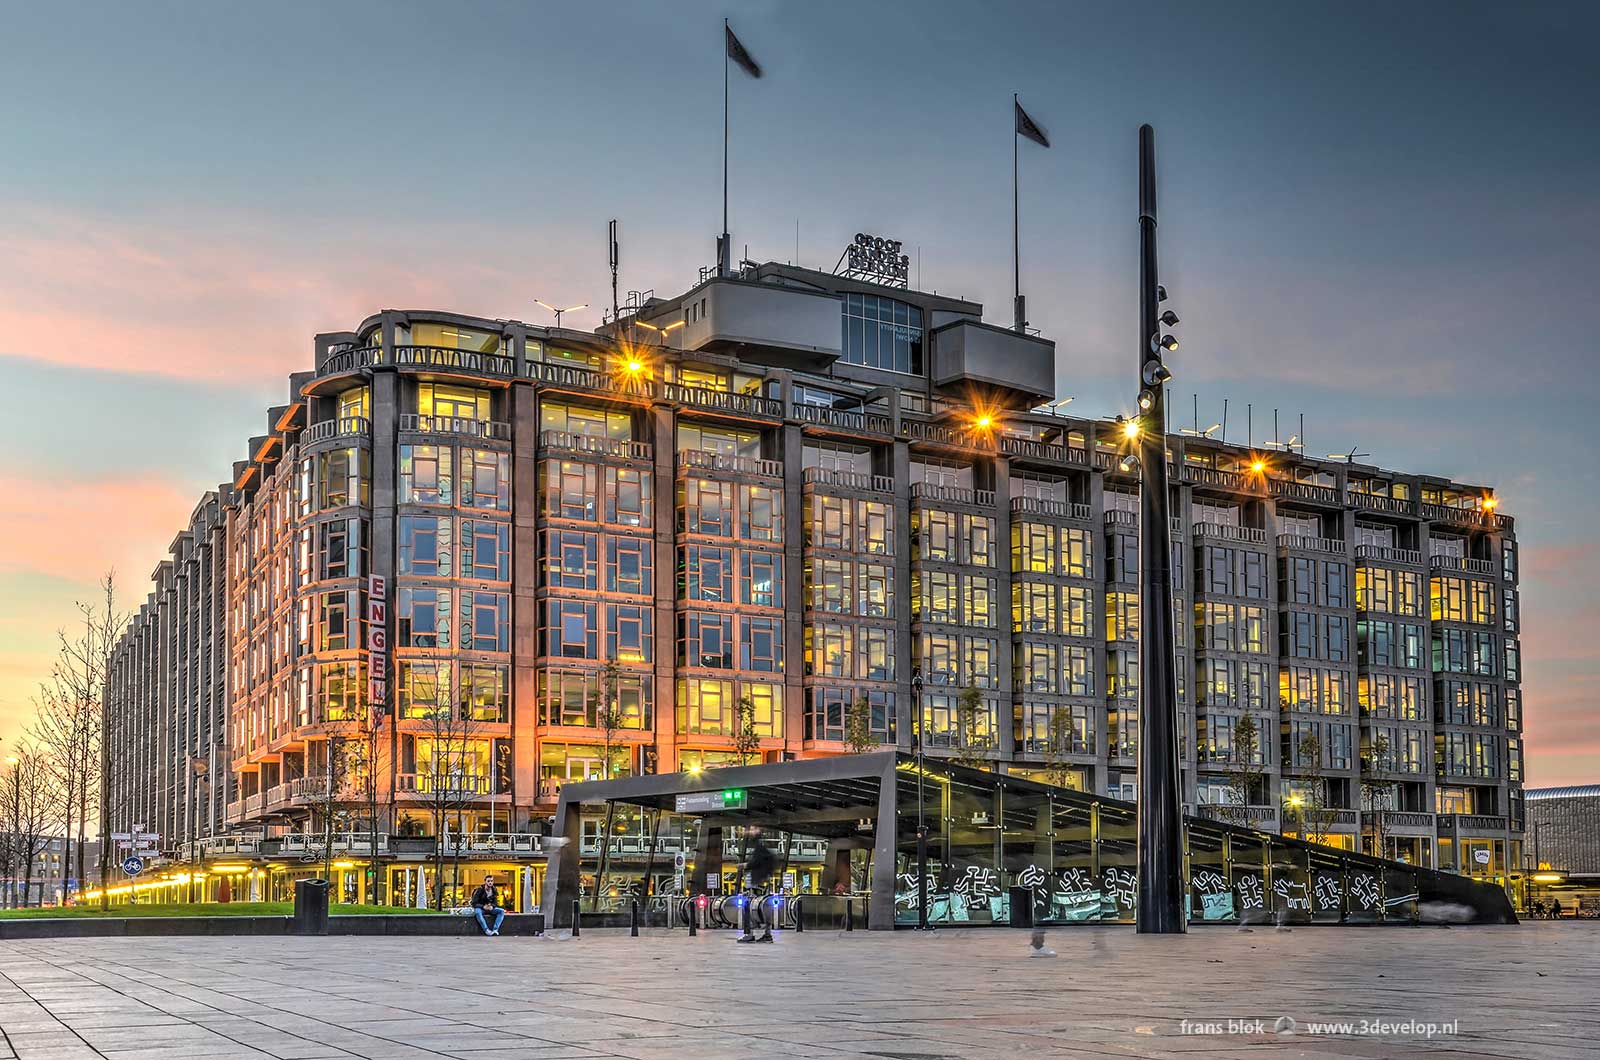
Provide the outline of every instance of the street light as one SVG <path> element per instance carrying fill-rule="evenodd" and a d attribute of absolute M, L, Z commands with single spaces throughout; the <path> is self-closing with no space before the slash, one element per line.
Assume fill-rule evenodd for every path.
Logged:
<path fill-rule="evenodd" d="M 924 816 L 924 784 L 922 725 L 922 699 L 923 679 L 920 667 L 913 667 L 911 677 L 914 717 L 913 736 L 917 775 L 917 812 L 918 930 L 928 931 L 927 858 L 927 829 Z"/>
<path fill-rule="evenodd" d="M 589 304 L 585 303 L 564 308 L 558 308 L 539 299 L 535 299 L 535 303 L 554 313 L 555 317 L 555 326 L 560 329 L 562 315 L 567 312 L 575 311 L 580 309 L 587 308 Z"/>
<path fill-rule="evenodd" d="M 662 345 L 666 345 L 666 336 L 671 332 L 686 325 L 686 321 L 681 319 L 662 326 L 658 326 L 635 318 L 631 322 L 656 333 L 660 338 Z"/>

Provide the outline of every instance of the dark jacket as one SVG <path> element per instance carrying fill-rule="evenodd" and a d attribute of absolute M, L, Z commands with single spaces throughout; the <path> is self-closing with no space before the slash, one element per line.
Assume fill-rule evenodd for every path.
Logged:
<path fill-rule="evenodd" d="M 482 907 L 503 907 L 499 900 L 498 888 L 486 885 L 480 885 L 473 893 L 470 899 L 470 905 L 475 908 Z"/>
<path fill-rule="evenodd" d="M 769 879 L 778 865 L 778 858 L 774 851 L 758 836 L 750 840 L 745 869 L 747 886 L 760 887 Z"/>

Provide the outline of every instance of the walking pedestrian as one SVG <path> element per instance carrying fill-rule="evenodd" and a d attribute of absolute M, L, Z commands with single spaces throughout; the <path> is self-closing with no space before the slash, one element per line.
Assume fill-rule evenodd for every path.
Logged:
<path fill-rule="evenodd" d="M 764 842 L 760 828 L 752 826 L 746 836 L 747 849 L 745 866 L 745 918 L 743 934 L 735 941 L 739 943 L 774 943 L 770 922 L 761 907 L 759 891 L 770 877 L 777 865 L 777 857 L 774 851 Z M 750 918 L 758 916 L 762 922 L 763 934 L 757 938 L 750 932 Z"/>

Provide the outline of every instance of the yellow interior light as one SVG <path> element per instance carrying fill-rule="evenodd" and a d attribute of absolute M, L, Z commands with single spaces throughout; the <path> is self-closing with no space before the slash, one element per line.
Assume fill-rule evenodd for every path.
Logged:
<path fill-rule="evenodd" d="M 702 772 L 702 767 L 698 764 L 693 764 L 688 767 L 687 772 L 693 776 L 697 776 Z"/>

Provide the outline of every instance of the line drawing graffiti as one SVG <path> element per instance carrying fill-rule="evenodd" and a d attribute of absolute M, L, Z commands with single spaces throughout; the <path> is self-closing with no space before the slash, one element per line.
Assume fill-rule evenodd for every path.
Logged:
<path fill-rule="evenodd" d="M 1137 883 L 1135 874 L 1118 867 L 1111 867 L 1104 872 L 1105 889 L 1117 904 L 1129 909 L 1134 908 Z"/>
<path fill-rule="evenodd" d="M 1338 910 L 1341 904 L 1342 890 L 1341 883 L 1337 876 L 1321 875 L 1316 878 L 1313 891 L 1317 908 L 1321 910 Z"/>
<path fill-rule="evenodd" d="M 1250 908 L 1265 908 L 1265 901 L 1262 880 L 1259 876 L 1251 875 L 1244 875 L 1237 878 L 1236 885 L 1242 907 Z"/>
<path fill-rule="evenodd" d="M 991 896 L 996 896 L 1002 893 L 998 878 L 993 870 L 985 866 L 969 865 L 965 875 L 954 884 L 953 890 L 970 901 L 982 901 Z"/>
<path fill-rule="evenodd" d="M 1305 883 L 1280 878 L 1274 881 L 1273 889 L 1275 894 L 1284 901 L 1287 909 L 1299 909 L 1309 911 L 1311 907 L 1309 895 Z"/>
<path fill-rule="evenodd" d="M 1350 891 L 1351 896 L 1361 909 L 1374 909 L 1378 901 L 1378 887 L 1376 877 L 1365 873 L 1356 875 L 1351 884 Z"/>
<path fill-rule="evenodd" d="M 1206 869 L 1193 874 L 1190 884 L 1197 893 L 1204 894 L 1224 892 L 1228 890 L 1226 880 L 1214 870 Z"/>

